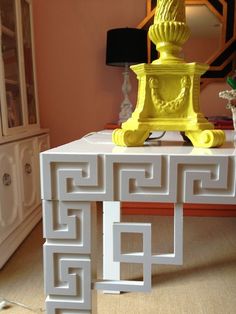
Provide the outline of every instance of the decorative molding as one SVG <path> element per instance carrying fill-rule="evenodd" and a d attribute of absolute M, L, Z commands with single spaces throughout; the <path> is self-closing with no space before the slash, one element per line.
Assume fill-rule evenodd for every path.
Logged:
<path fill-rule="evenodd" d="M 45 286 L 45 291 L 48 296 L 46 302 L 47 313 L 53 313 L 48 309 L 52 308 L 67 309 L 75 309 L 90 310 L 91 308 L 92 297 L 91 290 L 91 259 L 90 255 L 85 255 L 81 254 L 80 249 L 74 245 L 71 245 L 68 241 L 66 245 L 66 242 L 59 244 L 51 244 L 47 241 L 44 245 L 44 264 Z"/>
<path fill-rule="evenodd" d="M 165 202 L 206 203 L 231 204 L 236 201 L 235 189 L 236 185 L 234 174 L 235 170 L 235 158 L 228 156 L 192 156 L 158 155 L 154 156 L 150 155 L 116 155 L 118 154 L 104 157 L 87 155 L 74 157 L 70 156 L 70 161 L 66 158 L 60 160 L 56 163 L 51 163 L 48 159 L 44 161 L 44 168 L 47 174 L 44 178 L 46 182 L 42 197 L 45 199 L 52 199 L 64 201 L 100 201 L 109 200 L 159 202 Z M 178 187 L 177 182 L 182 182 L 182 188 Z"/>
<path fill-rule="evenodd" d="M 76 245 L 81 253 L 89 253 L 91 250 L 90 228 L 89 228 L 91 221 L 91 213 L 90 202 L 85 203 L 81 202 L 69 202 L 47 201 L 43 201 L 43 205 L 44 237 L 54 241 L 58 240 L 60 242 L 61 239 L 70 240 L 70 244 Z"/>
<path fill-rule="evenodd" d="M 149 86 L 151 90 L 151 98 L 155 108 L 160 115 L 163 113 L 167 113 L 172 114 L 177 112 L 181 109 L 183 112 L 183 107 L 187 104 L 186 99 L 188 97 L 191 84 L 189 76 L 183 76 L 180 80 L 180 89 L 179 93 L 176 98 L 168 101 L 166 101 L 162 99 L 159 93 L 159 81 L 157 77 L 151 77 L 149 80 Z"/>

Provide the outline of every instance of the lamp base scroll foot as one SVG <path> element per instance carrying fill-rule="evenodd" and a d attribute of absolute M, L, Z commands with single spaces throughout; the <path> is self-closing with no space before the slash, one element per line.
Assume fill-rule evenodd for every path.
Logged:
<path fill-rule="evenodd" d="M 142 146 L 146 139 L 148 138 L 149 134 L 149 130 L 131 130 L 119 129 L 115 129 L 112 134 L 112 139 L 113 143 L 119 146 L 129 146 L 127 147 L 136 146 Z"/>
<path fill-rule="evenodd" d="M 199 131 L 187 131 L 185 132 L 185 136 L 190 140 L 194 147 L 202 147 L 209 148 L 218 147 L 222 145 L 224 143 L 225 139 L 225 135 L 224 131 L 220 130 L 201 130 Z"/>

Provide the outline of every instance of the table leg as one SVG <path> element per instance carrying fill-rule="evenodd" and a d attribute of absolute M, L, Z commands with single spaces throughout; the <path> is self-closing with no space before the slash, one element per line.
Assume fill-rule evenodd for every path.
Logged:
<path fill-rule="evenodd" d="M 104 249 L 103 262 L 103 279 L 106 280 L 112 280 L 110 281 L 120 280 L 120 262 L 114 262 L 114 248 L 113 244 L 114 230 L 114 224 L 120 222 L 120 202 L 103 202 L 103 245 Z M 181 265 L 183 262 L 183 203 L 175 203 L 174 206 L 174 253 L 164 254 L 151 255 L 151 264 L 168 264 Z M 124 290 L 116 291 L 111 288 L 113 284 L 112 282 L 110 286 L 110 290 L 105 290 L 104 293 L 120 293 L 120 291 L 137 291 L 135 290 Z M 97 289 L 104 289 L 109 282 L 103 283 L 99 282 L 95 284 Z M 120 224 L 121 226 L 128 224 Z"/>
<path fill-rule="evenodd" d="M 44 236 L 46 239 L 44 246 L 44 257 L 45 291 L 47 296 L 46 303 L 46 314 L 53 314 L 61 313 L 90 314 L 96 314 L 96 299 L 92 300 L 92 279 L 93 245 L 96 246 L 94 242 L 92 233 L 96 233 L 96 208 L 91 209 L 91 202 L 55 201 L 43 201 L 43 210 Z"/>
<path fill-rule="evenodd" d="M 103 280 L 120 280 L 120 262 L 114 262 L 113 255 L 114 250 L 113 249 L 113 224 L 116 222 L 120 222 L 121 216 L 120 206 L 120 202 L 116 202 L 105 201 L 103 204 Z M 118 291 L 104 291 L 104 293 L 121 293 Z"/>
<path fill-rule="evenodd" d="M 178 204 L 174 204 L 174 250 L 175 260 L 176 264 L 182 265 L 183 263 L 183 204 L 181 203 L 176 203 Z"/>
<path fill-rule="evenodd" d="M 152 263 L 155 264 L 165 264 L 182 265 L 183 263 L 183 204 L 181 203 L 175 203 L 174 206 L 174 251 L 173 253 L 152 255 Z"/>

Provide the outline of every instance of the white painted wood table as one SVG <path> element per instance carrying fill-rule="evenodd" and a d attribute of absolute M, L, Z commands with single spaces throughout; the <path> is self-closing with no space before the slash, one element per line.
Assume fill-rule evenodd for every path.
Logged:
<path fill-rule="evenodd" d="M 196 148 L 186 145 L 179 133 L 169 132 L 158 142 L 148 142 L 142 147 L 127 148 L 114 146 L 111 140 L 111 131 L 104 130 L 68 144 L 41 153 L 41 186 L 43 206 L 44 235 L 46 239 L 44 247 L 44 262 L 45 288 L 47 296 L 46 307 L 48 314 L 75 314 L 96 313 L 96 297 L 92 298 L 92 289 L 98 289 L 115 292 L 124 291 L 146 291 L 151 289 L 151 264 L 181 264 L 183 253 L 183 203 L 236 204 L 236 186 L 234 133 L 226 130 L 227 140 L 221 148 L 208 149 Z M 169 254 L 152 254 L 151 249 L 151 223 L 120 223 L 120 201 L 149 202 L 170 202 L 175 204 L 174 213 L 174 251 Z M 96 211 L 90 204 L 97 201 L 102 201 L 104 205 L 104 267 L 103 280 L 98 281 L 95 274 L 96 262 L 95 250 L 96 246 Z M 122 253 L 120 245 L 122 233 L 141 233 L 143 240 L 143 252 Z M 143 281 L 120 280 L 120 262 L 143 264 Z"/>

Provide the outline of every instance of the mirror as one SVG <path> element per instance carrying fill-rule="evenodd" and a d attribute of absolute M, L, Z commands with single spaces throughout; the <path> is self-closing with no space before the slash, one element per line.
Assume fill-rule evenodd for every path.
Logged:
<path fill-rule="evenodd" d="M 212 13 L 209 9 L 205 4 L 199 5 L 190 4 L 186 6 L 186 22 L 189 27 L 191 31 L 190 37 L 184 45 L 183 48 L 183 56 L 186 62 L 192 62 L 194 61 L 202 63 L 209 63 L 211 57 L 216 51 L 220 49 L 222 34 L 222 22 L 219 17 Z"/>
<path fill-rule="evenodd" d="M 190 37 L 183 47 L 182 54 L 187 62 L 200 62 L 209 64 L 210 66 L 209 70 L 201 77 L 201 87 L 202 87 L 211 82 L 223 79 L 235 69 L 236 51 L 236 6 L 235 1 L 219 0 L 185 0 L 186 6 L 186 24 L 190 27 L 191 33 Z M 145 18 L 139 23 L 138 28 L 148 29 L 153 22 L 155 12 L 156 0 L 146 0 L 147 13 Z M 149 60 L 150 62 L 158 57 L 155 46 L 148 39 Z"/>

